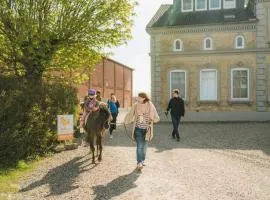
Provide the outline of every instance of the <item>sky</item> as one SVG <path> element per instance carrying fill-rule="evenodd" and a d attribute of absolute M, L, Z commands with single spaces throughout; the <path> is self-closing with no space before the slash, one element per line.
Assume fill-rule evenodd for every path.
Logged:
<path fill-rule="evenodd" d="M 133 76 L 133 94 L 135 97 L 137 93 L 142 91 L 146 92 L 150 94 L 151 89 L 151 85 L 150 80 L 151 80 L 150 67 L 150 55 L 149 57 L 150 49 L 150 37 L 146 31 L 146 26 L 152 18 L 161 5 L 162 4 L 172 4 L 174 0 L 138 0 L 139 4 L 140 5 L 135 8 L 136 16 L 134 20 L 134 25 L 132 31 L 133 39 L 129 41 L 127 45 L 121 46 L 112 50 L 113 54 L 111 58 L 117 61 L 134 69 Z"/>

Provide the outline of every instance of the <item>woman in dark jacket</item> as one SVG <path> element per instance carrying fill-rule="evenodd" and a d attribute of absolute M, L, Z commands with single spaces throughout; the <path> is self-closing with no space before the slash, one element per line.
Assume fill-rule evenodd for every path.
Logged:
<path fill-rule="evenodd" d="M 119 101 L 117 100 L 115 95 L 113 94 L 111 94 L 111 98 L 108 102 L 108 106 L 110 110 L 112 117 L 111 123 L 109 131 L 110 135 L 110 138 L 114 138 L 113 137 L 112 133 L 116 128 L 117 117 L 119 112 L 118 108 L 120 107 Z"/>

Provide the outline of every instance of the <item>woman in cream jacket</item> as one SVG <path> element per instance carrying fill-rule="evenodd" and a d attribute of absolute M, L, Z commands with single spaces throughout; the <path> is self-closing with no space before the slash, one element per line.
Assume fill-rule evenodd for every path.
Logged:
<path fill-rule="evenodd" d="M 145 160 L 148 141 L 150 141 L 153 137 L 153 123 L 155 123 L 159 121 L 159 117 L 155 107 L 148 97 L 146 93 L 142 92 L 138 94 L 138 102 L 133 105 L 132 108 L 125 118 L 124 123 L 127 124 L 133 123 L 132 139 L 136 140 L 137 146 L 136 154 L 137 156 L 137 170 L 141 170 L 144 165 Z"/>

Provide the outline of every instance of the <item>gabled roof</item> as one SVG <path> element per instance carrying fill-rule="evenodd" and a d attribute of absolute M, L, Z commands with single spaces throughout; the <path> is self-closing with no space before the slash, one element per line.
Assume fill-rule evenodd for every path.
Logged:
<path fill-rule="evenodd" d="M 230 9 L 212 10 L 202 11 L 186 12 L 182 13 L 180 9 L 176 11 L 172 4 L 163 14 L 163 15 L 158 18 L 160 19 L 156 19 L 154 23 L 147 27 L 166 27 L 170 26 L 193 25 L 201 25 L 206 24 L 204 25 L 216 24 L 233 23 L 248 22 L 256 19 L 253 13 L 252 13 L 247 9 Z"/>

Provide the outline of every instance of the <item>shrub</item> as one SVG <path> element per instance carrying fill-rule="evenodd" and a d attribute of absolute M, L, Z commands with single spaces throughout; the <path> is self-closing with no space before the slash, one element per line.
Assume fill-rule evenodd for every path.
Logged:
<path fill-rule="evenodd" d="M 12 165 L 12 164 L 16 165 L 17 161 L 44 154 L 56 139 L 57 123 L 57 114 L 74 114 L 78 103 L 76 95 L 76 90 L 72 87 L 60 84 L 49 84 L 41 83 L 36 85 L 28 83 L 22 79 L 14 78 L 0 77 L 0 103 L 0 166 Z"/>

